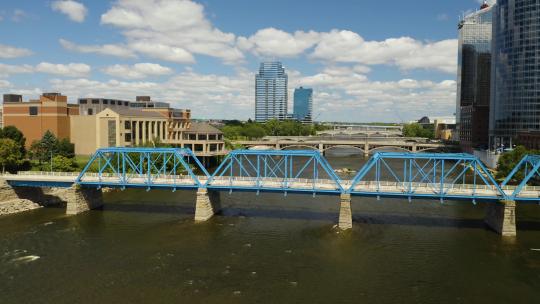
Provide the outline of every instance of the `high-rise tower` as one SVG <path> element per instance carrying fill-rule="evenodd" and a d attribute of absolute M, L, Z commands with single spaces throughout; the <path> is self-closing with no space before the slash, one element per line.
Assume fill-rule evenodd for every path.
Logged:
<path fill-rule="evenodd" d="M 294 90 L 294 98 L 293 115 L 294 119 L 301 121 L 305 123 L 312 123 L 312 113 L 313 93 L 313 89 L 300 87 Z"/>
<path fill-rule="evenodd" d="M 258 122 L 265 122 L 272 119 L 283 120 L 287 118 L 288 100 L 288 77 L 283 67 L 281 62 L 262 62 L 260 66 L 259 72 L 256 76 L 255 82 L 255 120 Z"/>
<path fill-rule="evenodd" d="M 540 2 L 527 0 L 498 0 L 493 13 L 493 36 L 492 61 L 492 83 L 490 115 L 490 148 L 510 147 L 515 143 L 515 139 L 523 133 L 540 133 L 540 59 L 540 36 L 538 32 L 540 25 Z"/>
<path fill-rule="evenodd" d="M 457 91 L 456 120 L 459 139 L 461 147 L 465 152 L 471 152 L 475 148 L 487 148 L 488 142 L 490 93 L 491 59 L 492 27 L 492 14 L 493 8 L 484 3 L 479 11 L 465 16 L 458 26 L 459 35 Z"/>

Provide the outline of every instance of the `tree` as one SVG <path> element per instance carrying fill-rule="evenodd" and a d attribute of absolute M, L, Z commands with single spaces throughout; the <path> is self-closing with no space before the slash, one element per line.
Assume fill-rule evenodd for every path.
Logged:
<path fill-rule="evenodd" d="M 2 129 L 0 129 L 0 138 L 7 138 L 11 139 L 16 142 L 19 146 L 22 154 L 25 155 L 26 153 L 25 145 L 26 143 L 26 139 L 21 131 L 14 126 L 7 126 Z"/>
<path fill-rule="evenodd" d="M 13 140 L 8 138 L 2 138 L 0 141 L 0 164 L 2 168 L 2 172 L 5 173 L 6 168 L 15 168 L 22 163 L 23 155 L 20 150 L 19 144 Z"/>
<path fill-rule="evenodd" d="M 496 177 L 499 179 L 503 179 L 508 176 L 515 167 L 525 155 L 531 155 L 538 154 L 540 151 L 528 150 L 524 146 L 519 146 L 511 151 L 503 154 L 499 159 L 497 167 L 497 172 Z M 516 174 L 511 182 L 514 183 L 520 181 L 525 177 L 523 171 L 521 171 L 516 173 Z"/>
<path fill-rule="evenodd" d="M 52 161 L 53 171 L 60 172 L 72 172 L 76 171 L 78 166 L 74 159 L 75 158 L 69 158 L 61 155 L 57 155 L 53 157 Z"/>
<path fill-rule="evenodd" d="M 417 137 L 428 138 L 432 139 L 434 137 L 434 133 L 433 126 L 428 126 L 424 127 L 421 125 L 417 123 L 410 123 L 412 124 L 408 124 L 404 125 L 403 130 L 403 136 L 408 137 Z"/>
<path fill-rule="evenodd" d="M 267 121 L 264 125 L 264 127 L 269 135 L 272 136 L 279 136 L 280 134 L 280 123 L 278 120 L 274 119 Z"/>
<path fill-rule="evenodd" d="M 266 134 L 265 130 L 261 125 L 257 124 L 249 124 L 244 127 L 241 132 L 241 135 L 246 137 L 249 139 L 258 139 L 263 137 L 267 135 Z"/>
<path fill-rule="evenodd" d="M 74 144 L 70 142 L 67 138 L 64 138 L 58 141 L 57 142 L 57 149 L 56 149 L 58 154 L 67 158 L 74 158 L 75 156 Z"/>

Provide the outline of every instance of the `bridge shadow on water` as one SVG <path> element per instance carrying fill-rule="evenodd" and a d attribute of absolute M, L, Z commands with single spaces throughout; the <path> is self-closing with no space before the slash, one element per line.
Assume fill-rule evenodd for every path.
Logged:
<path fill-rule="evenodd" d="M 352 203 L 353 221 L 359 224 L 418 226 L 483 229 L 487 229 L 484 223 L 484 214 L 486 205 L 481 203 L 477 206 L 461 202 L 448 202 L 443 205 L 427 200 L 418 200 L 411 203 L 398 199 L 387 199 L 380 201 L 374 199 L 355 197 Z M 291 195 L 284 197 L 280 194 L 268 193 L 261 197 L 251 193 L 234 193 L 229 195 L 221 192 L 221 204 L 222 208 L 219 214 L 226 217 L 246 217 L 276 219 L 309 220 L 337 223 L 339 214 L 338 198 L 333 196 L 318 196 L 314 198 L 304 195 Z M 192 217 L 195 212 L 195 191 L 178 191 L 174 193 L 167 191 L 146 192 L 142 191 L 128 191 L 109 194 L 101 210 L 105 211 L 164 214 L 176 214 L 180 217 Z M 529 205 L 519 206 L 516 211 L 517 217 L 517 229 L 522 230 L 540 231 L 540 210 L 537 206 Z"/>
<path fill-rule="evenodd" d="M 480 229 L 489 229 L 485 224 L 483 218 L 454 218 L 432 215 L 410 214 L 390 214 L 383 211 L 377 212 L 370 211 L 366 213 L 360 212 L 353 213 L 353 220 L 355 224 L 412 226 L 455 228 Z M 322 221 L 338 223 L 338 211 L 320 211 L 300 209 L 279 209 L 256 206 L 254 208 L 233 206 L 224 206 L 217 216 L 234 217 L 245 217 L 275 219 L 306 220 Z M 194 216 L 194 206 L 177 205 L 169 204 L 141 203 L 107 203 L 100 209 L 104 212 L 110 211 L 119 212 L 149 213 L 158 214 L 176 214 L 180 216 Z M 540 221 L 536 221 L 528 219 L 518 220 L 517 225 L 518 230 L 533 231 L 540 231 Z"/>

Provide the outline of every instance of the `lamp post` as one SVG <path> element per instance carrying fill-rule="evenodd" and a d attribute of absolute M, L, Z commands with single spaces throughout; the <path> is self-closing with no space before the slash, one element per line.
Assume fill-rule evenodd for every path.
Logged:
<path fill-rule="evenodd" d="M 50 171 L 53 172 L 53 153 L 54 152 L 50 151 Z"/>

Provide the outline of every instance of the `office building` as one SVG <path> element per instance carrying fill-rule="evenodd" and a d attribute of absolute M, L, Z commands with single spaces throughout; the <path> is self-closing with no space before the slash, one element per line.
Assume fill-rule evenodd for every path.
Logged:
<path fill-rule="evenodd" d="M 294 96 L 293 117 L 297 120 L 306 123 L 312 123 L 312 113 L 313 93 L 313 89 L 300 87 L 294 90 Z"/>
<path fill-rule="evenodd" d="M 255 81 L 255 122 L 265 122 L 272 119 L 285 120 L 287 116 L 288 104 L 288 77 L 281 63 L 282 62 L 262 62 L 260 66 L 259 72 L 256 76 Z"/>
<path fill-rule="evenodd" d="M 540 41 L 538 33 L 540 26 L 540 2 L 527 0 L 499 0 L 493 11 L 493 36 L 492 61 L 492 88 L 490 114 L 490 147 L 494 149 L 505 149 L 513 146 L 518 136 L 524 137 L 524 133 L 534 133 L 540 130 L 540 59 Z"/>
<path fill-rule="evenodd" d="M 136 96 L 136 101 L 131 103 L 130 106 L 134 108 L 169 108 L 171 104 L 164 102 L 160 102 L 152 101 L 150 96 Z"/>
<path fill-rule="evenodd" d="M 121 146 L 119 147 L 134 146 L 162 143 L 177 147 L 191 148 L 197 155 L 201 157 L 222 155 L 226 154 L 224 139 L 221 131 L 205 123 L 191 123 L 191 110 L 171 108 L 169 103 L 152 101 L 149 96 L 138 96 L 135 102 L 124 101 L 102 98 L 85 98 L 79 99 L 79 106 L 86 115 L 71 116 L 71 137 L 74 144 L 76 154 L 89 155 L 99 148 Z"/>
<path fill-rule="evenodd" d="M 26 138 L 26 143 L 27 149 L 35 140 L 40 140 L 46 131 L 50 131 L 59 138 L 70 138 L 70 116 L 79 115 L 79 109 L 78 105 L 72 105 L 67 103 L 67 97 L 57 93 L 45 93 L 40 96 L 38 100 L 31 100 L 28 102 L 22 102 L 22 96 L 10 94 L 4 95 L 3 110 L 3 126 L 14 126 L 20 130 Z"/>
<path fill-rule="evenodd" d="M 78 100 L 80 115 L 95 115 L 108 108 L 115 110 L 116 109 L 129 109 L 130 105 L 130 102 L 121 100 L 100 98 L 79 98 Z"/>
<path fill-rule="evenodd" d="M 493 8 L 484 3 L 479 11 L 469 14 L 459 23 L 458 28 L 459 33 L 458 56 L 457 97 L 456 113 L 458 137 L 462 150 L 471 153 L 476 148 L 487 148 L 489 141 L 489 119 L 491 68 L 492 15 Z"/>

